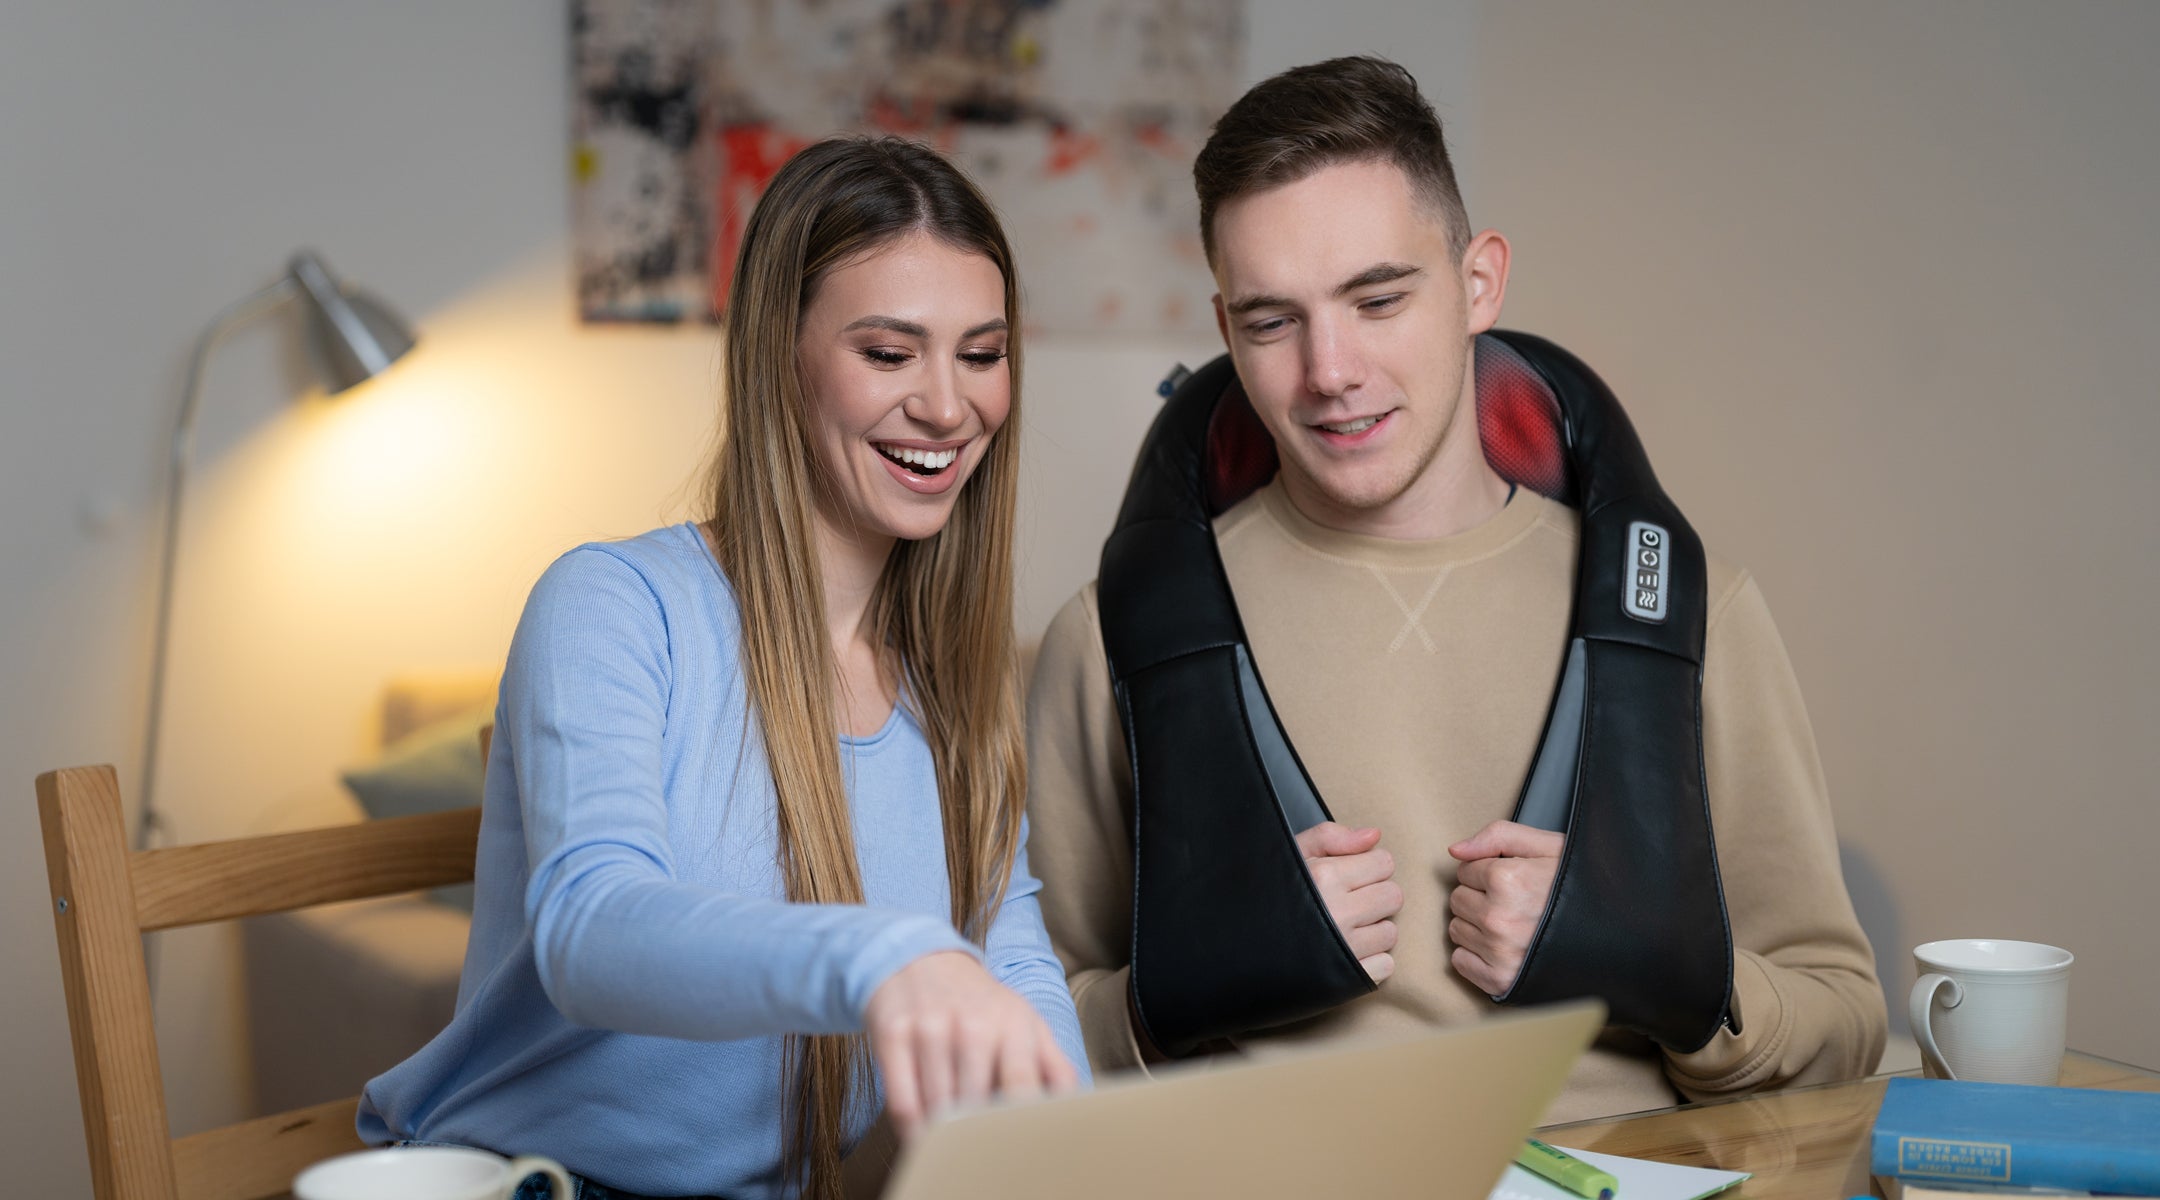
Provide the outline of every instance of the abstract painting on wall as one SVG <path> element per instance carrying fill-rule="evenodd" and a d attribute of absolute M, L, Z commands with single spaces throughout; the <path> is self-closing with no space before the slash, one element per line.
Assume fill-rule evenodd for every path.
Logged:
<path fill-rule="evenodd" d="M 746 217 L 765 184 L 794 151 L 833 132 L 885 132 L 925 141 L 965 168 L 997 206 L 1019 258 L 1028 326 L 1054 332 L 1184 332 L 1213 326 L 1190 174 L 1192 158 L 1241 82 L 1243 0 L 573 0 L 574 219 L 580 310 L 588 321 L 676 322 L 717 317 Z"/>

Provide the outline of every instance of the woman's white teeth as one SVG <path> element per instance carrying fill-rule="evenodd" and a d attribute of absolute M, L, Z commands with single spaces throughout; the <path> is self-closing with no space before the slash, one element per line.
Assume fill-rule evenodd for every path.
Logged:
<path fill-rule="evenodd" d="M 1343 435 L 1349 435 L 1361 432 L 1373 426 L 1380 418 L 1376 415 L 1338 424 L 1322 424 L 1321 428 L 1331 432 Z"/>
<path fill-rule="evenodd" d="M 880 444 L 876 447 L 888 457 L 903 464 L 914 467 L 926 472 L 937 472 L 949 467 L 957 458 L 958 448 L 939 450 L 925 450 Z"/>

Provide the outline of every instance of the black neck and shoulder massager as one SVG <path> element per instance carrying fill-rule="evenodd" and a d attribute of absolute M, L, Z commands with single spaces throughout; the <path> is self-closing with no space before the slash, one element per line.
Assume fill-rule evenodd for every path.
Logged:
<path fill-rule="evenodd" d="M 1698 537 L 1659 486 L 1637 437 L 1614 395 L 1586 365 L 1548 340 L 1496 330 L 1475 342 L 1476 405 L 1486 456 L 1501 476 L 1580 510 L 1581 536 L 1569 646 L 1538 750 L 1512 819 L 1566 834 L 1553 891 L 1521 972 L 1502 1004 L 1602 997 L 1614 1021 L 1684 1053 L 1731 1025 L 1732 945 L 1712 835 L 1701 739 L 1701 672 L 1706 620 L 1705 557 Z M 1099 569 L 1099 616 L 1133 771 L 1135 874 L 1131 993 L 1142 1032 L 1164 1053 L 1186 1055 L 1216 1040 L 1312 1017 L 1374 990 L 1322 903 L 1293 838 L 1330 815 L 1278 719 L 1251 653 L 1215 540 L 1212 519 L 1268 481 L 1278 460 L 1225 355 L 1178 382 L 1145 440 Z"/>

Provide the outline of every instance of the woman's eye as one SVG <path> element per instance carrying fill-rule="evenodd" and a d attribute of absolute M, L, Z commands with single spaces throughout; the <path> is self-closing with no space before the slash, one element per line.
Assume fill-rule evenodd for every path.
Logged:
<path fill-rule="evenodd" d="M 962 353 L 960 357 L 966 363 L 978 369 L 990 369 L 1006 359 L 1007 353 L 1001 350 L 975 350 Z"/>
<path fill-rule="evenodd" d="M 863 355 L 874 363 L 887 366 L 895 366 L 905 364 L 910 356 L 906 351 L 888 347 L 869 347 L 862 351 Z"/>

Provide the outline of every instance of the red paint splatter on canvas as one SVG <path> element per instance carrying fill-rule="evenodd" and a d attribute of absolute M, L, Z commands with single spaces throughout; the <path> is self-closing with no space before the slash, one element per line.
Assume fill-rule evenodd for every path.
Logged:
<path fill-rule="evenodd" d="M 718 164 L 714 210 L 719 214 L 711 280 L 713 313 L 725 312 L 734 264 L 749 215 L 769 182 L 789 158 L 810 144 L 812 140 L 776 129 L 766 122 L 725 127 L 718 132 Z"/>

